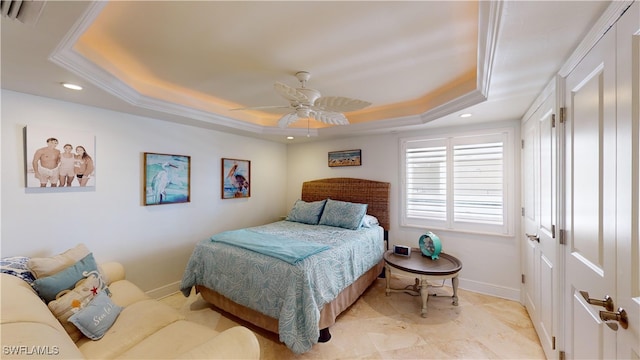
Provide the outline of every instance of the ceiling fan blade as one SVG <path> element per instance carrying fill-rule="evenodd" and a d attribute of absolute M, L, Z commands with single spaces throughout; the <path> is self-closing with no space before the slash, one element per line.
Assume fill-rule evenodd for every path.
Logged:
<path fill-rule="evenodd" d="M 347 119 L 344 114 L 336 112 L 321 111 L 317 111 L 313 113 L 315 119 L 324 123 L 334 125 L 347 125 L 350 123 Z"/>
<path fill-rule="evenodd" d="M 327 97 L 319 97 L 315 102 L 313 106 L 321 110 L 336 112 L 347 112 L 359 110 L 371 105 L 371 103 L 366 101 L 342 97 L 329 96 Z"/>
<path fill-rule="evenodd" d="M 283 97 L 291 102 L 292 106 L 294 107 L 301 103 L 308 103 L 309 101 L 308 97 L 304 94 L 294 88 L 279 82 L 274 83 L 274 89 Z"/>
<path fill-rule="evenodd" d="M 261 106 L 251 107 L 237 108 L 229 109 L 230 111 L 247 110 L 252 110 L 271 109 L 289 109 L 293 108 L 290 106 L 275 105 L 271 106 Z"/>
<path fill-rule="evenodd" d="M 286 114 L 280 118 L 278 122 L 278 126 L 281 128 L 285 128 L 297 121 L 299 117 L 298 116 L 296 112 Z"/>

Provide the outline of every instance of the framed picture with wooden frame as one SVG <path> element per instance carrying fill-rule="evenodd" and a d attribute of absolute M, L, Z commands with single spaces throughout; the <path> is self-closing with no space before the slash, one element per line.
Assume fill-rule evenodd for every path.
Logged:
<path fill-rule="evenodd" d="M 331 167 L 356 166 L 362 165 L 361 149 L 356 149 L 354 150 L 334 151 L 328 153 L 328 166 Z"/>
<path fill-rule="evenodd" d="M 190 156 L 144 152 L 144 205 L 160 205 L 190 202 Z"/>
<path fill-rule="evenodd" d="M 233 159 L 227 158 L 222 158 L 221 185 L 222 183 L 221 195 L 222 199 L 243 198 L 250 197 L 251 193 L 251 180 L 250 176 L 251 166 L 251 162 L 248 160 Z"/>

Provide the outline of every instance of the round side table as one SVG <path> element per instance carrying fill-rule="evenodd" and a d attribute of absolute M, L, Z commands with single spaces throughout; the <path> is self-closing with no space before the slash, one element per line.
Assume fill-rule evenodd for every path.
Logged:
<path fill-rule="evenodd" d="M 453 256 L 445 253 L 440 253 L 439 259 L 433 260 L 429 257 L 423 256 L 420 249 L 414 248 L 409 256 L 395 255 L 392 250 L 386 251 L 384 255 L 386 276 L 386 294 L 388 295 L 392 292 L 406 292 L 421 296 L 422 304 L 421 316 L 425 318 L 427 313 L 428 291 L 428 280 L 442 280 L 451 279 L 453 291 L 452 304 L 458 306 L 457 286 L 458 288 L 458 274 L 462 267 L 461 261 Z M 402 277 L 415 278 L 415 283 L 412 289 L 392 289 L 390 286 L 390 278 L 392 274 Z"/>

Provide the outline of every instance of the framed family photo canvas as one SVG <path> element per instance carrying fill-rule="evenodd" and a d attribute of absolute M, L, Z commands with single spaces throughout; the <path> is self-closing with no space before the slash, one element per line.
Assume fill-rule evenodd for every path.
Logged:
<path fill-rule="evenodd" d="M 354 166 L 359 166 L 362 164 L 361 157 L 361 149 L 355 150 L 334 151 L 328 153 L 328 166 L 331 167 Z"/>
<path fill-rule="evenodd" d="M 54 128 L 35 126 L 24 127 L 25 147 L 25 187 L 30 188 L 66 188 L 95 187 L 97 163 L 95 148 L 95 135 L 91 133 L 76 131 L 72 129 Z"/>
<path fill-rule="evenodd" d="M 190 202 L 190 156 L 144 152 L 144 205 L 158 205 Z"/>
<path fill-rule="evenodd" d="M 250 161 L 237 159 L 222 158 L 222 190 L 221 188 L 222 199 L 245 198 L 250 197 L 250 185 L 251 181 L 250 176 Z"/>

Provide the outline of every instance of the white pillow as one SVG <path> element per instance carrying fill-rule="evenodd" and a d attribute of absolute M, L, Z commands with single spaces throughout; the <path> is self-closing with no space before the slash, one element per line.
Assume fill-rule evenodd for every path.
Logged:
<path fill-rule="evenodd" d="M 379 225 L 379 222 L 377 218 L 371 215 L 368 215 L 368 214 L 364 216 L 361 226 L 365 228 L 370 228 Z"/>

